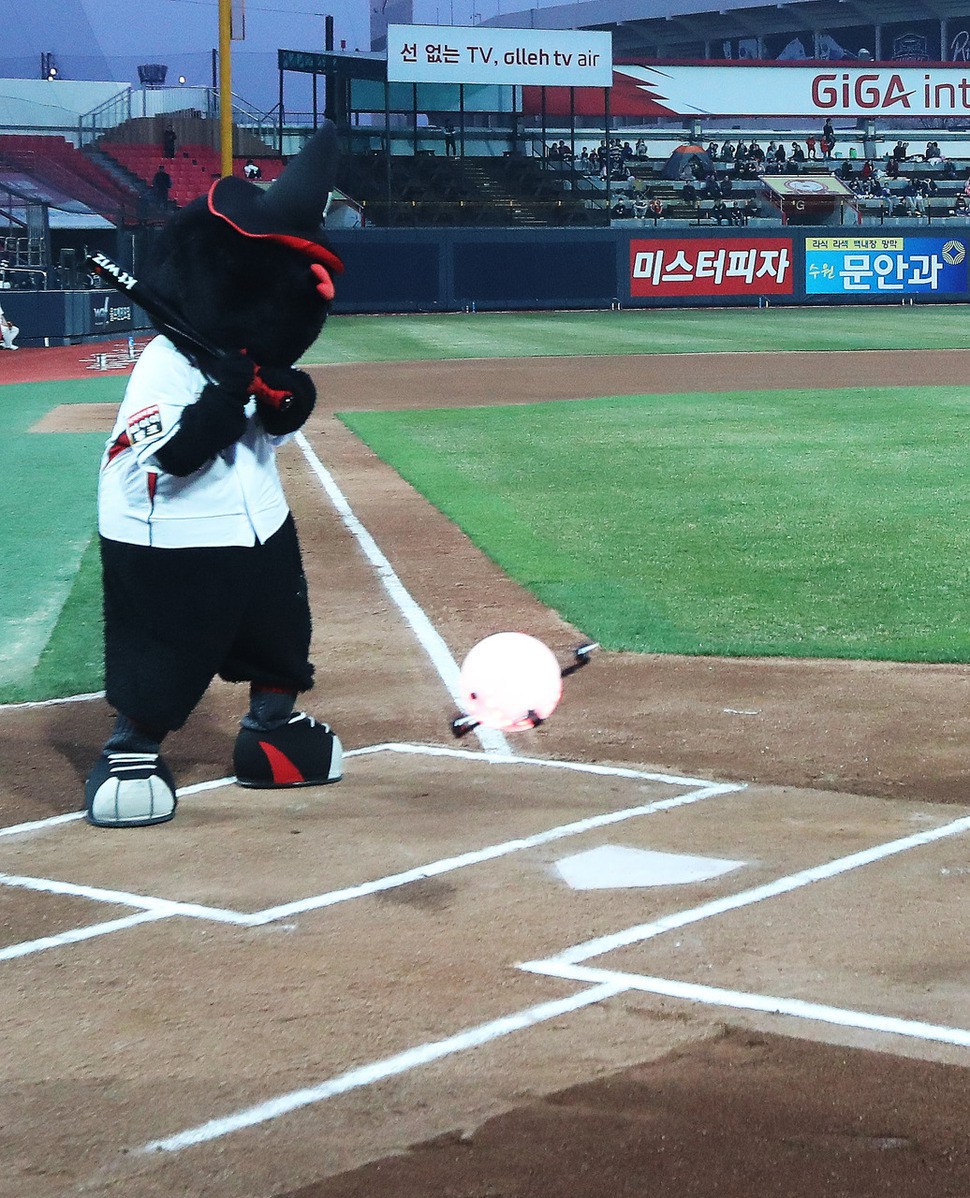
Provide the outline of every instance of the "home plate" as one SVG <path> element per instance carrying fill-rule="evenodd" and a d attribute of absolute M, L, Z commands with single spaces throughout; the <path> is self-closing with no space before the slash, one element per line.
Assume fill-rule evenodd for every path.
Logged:
<path fill-rule="evenodd" d="M 571 888 L 578 890 L 666 886 L 708 880 L 743 866 L 746 862 L 740 861 L 643 850 L 607 845 L 560 859 L 555 865 L 556 870 Z"/>

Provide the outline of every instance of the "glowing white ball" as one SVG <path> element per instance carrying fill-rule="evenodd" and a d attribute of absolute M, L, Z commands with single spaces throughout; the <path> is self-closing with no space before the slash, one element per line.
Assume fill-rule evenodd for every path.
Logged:
<path fill-rule="evenodd" d="M 459 678 L 460 698 L 466 712 L 484 726 L 504 731 L 524 730 L 534 726 L 530 713 L 544 720 L 555 710 L 562 693 L 561 669 L 555 655 L 544 643 L 528 635 L 515 632 L 505 632 L 488 636 L 473 647 L 463 662 Z"/>

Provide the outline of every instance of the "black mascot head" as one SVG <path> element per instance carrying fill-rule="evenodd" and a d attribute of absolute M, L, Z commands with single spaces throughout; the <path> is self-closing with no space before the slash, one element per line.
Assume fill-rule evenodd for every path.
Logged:
<path fill-rule="evenodd" d="M 231 351 L 245 350 L 260 366 L 291 367 L 318 337 L 333 299 L 332 275 L 341 273 L 344 265 L 328 245 L 321 225 L 332 185 L 337 158 L 336 130 L 327 121 L 267 190 L 242 178 L 226 177 L 215 182 L 207 194 L 181 209 L 161 231 L 142 274 L 148 284 L 186 319 L 187 323 L 219 348 Z"/>

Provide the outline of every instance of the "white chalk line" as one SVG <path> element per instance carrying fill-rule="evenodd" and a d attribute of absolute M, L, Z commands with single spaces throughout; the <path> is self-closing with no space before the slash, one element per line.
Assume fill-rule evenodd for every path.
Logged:
<path fill-rule="evenodd" d="M 7 711 L 23 710 L 90 701 L 105 698 L 105 691 L 92 692 L 59 698 L 8 704 L 0 704 L 0 712 Z"/>
<path fill-rule="evenodd" d="M 574 994 L 575 1006 L 563 1006 L 569 999 L 536 1007 L 347 1072 L 311 1088 L 300 1089 L 143 1146 L 142 1152 L 161 1151 L 176 1152 L 279 1117 L 294 1110 L 373 1083 L 496 1038 L 491 1029 L 502 1027 L 501 1036 L 541 1021 L 534 1015 L 545 1008 L 553 1012 L 548 1019 L 635 989 L 710 1005 L 762 1011 L 798 1018 L 959 1045 L 970 1044 L 970 1031 L 779 997 L 753 994 L 579 965 L 578 961 L 593 953 L 632 942 L 622 932 L 616 937 L 601 937 L 545 961 L 521 962 L 517 968 L 536 974 L 589 983 L 593 987 Z M 899 853 L 970 829 L 970 816 L 932 830 L 889 842 L 739 894 L 633 929 L 642 936 L 647 928 L 652 936 L 690 922 L 696 922 L 827 877 L 831 877 Z"/>
<path fill-rule="evenodd" d="M 585 966 L 549 962 L 519 966 L 531 973 L 588 983 L 613 984 L 624 991 L 636 990 L 702 1004 L 762 1012 L 817 1022 L 966 1047 L 970 1047 L 970 1030 L 887 1016 L 801 1000 L 723 989 L 704 985 Z"/>
<path fill-rule="evenodd" d="M 50 949 L 80 942 L 116 932 L 141 924 L 170 918 L 175 912 L 166 913 L 156 910 L 145 910 L 137 913 L 102 923 L 76 928 L 65 932 L 10 946 L 0 949 L 0 961 L 15 959 Z"/>
<path fill-rule="evenodd" d="M 313 1087 L 292 1091 L 222 1118 L 214 1119 L 166 1138 L 153 1141 L 143 1146 L 139 1152 L 176 1152 L 277 1118 L 293 1111 L 438 1061 L 448 1056 L 469 1050 L 604 1000 L 627 988 L 610 982 L 598 985 L 565 998 L 536 1005 L 463 1031 L 438 1041 L 425 1044 L 338 1075 Z"/>
<path fill-rule="evenodd" d="M 431 660 L 438 674 L 456 705 L 460 707 L 459 690 L 459 668 L 447 644 L 424 612 L 407 590 L 389 561 L 372 536 L 356 515 L 334 479 L 310 445 L 304 433 L 298 432 L 295 439 L 310 466 L 345 526 L 355 539 L 367 559 L 374 568 L 381 582 Z M 512 750 L 505 736 L 500 732 L 480 726 L 473 731 L 486 751 L 511 756 Z"/>

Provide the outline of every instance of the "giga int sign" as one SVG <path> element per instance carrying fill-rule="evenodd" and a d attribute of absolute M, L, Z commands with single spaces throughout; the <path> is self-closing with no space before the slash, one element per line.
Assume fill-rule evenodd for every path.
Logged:
<path fill-rule="evenodd" d="M 848 72 L 819 74 L 812 80 L 812 97 L 817 109 L 824 111 L 837 109 L 846 112 L 852 109 L 912 112 L 917 106 L 922 112 L 970 111 L 970 78 L 963 74 L 947 73 L 954 77 L 945 80 L 935 79 L 931 72 L 923 72 L 920 87 L 907 86 L 901 72 L 895 71 L 888 75 L 874 72 L 852 74 Z"/>
<path fill-rule="evenodd" d="M 970 115 L 970 64 L 934 67 L 875 66 L 826 68 L 820 66 L 736 63 L 728 65 L 672 64 L 627 62 L 614 64 L 610 108 L 614 116 L 683 116 L 803 117 L 821 121 L 826 117 L 888 115 L 939 119 Z M 571 95 L 568 88 L 546 87 L 544 100 L 539 88 L 523 89 L 523 111 L 530 112 L 546 111 L 547 116 L 568 114 L 587 115 L 603 112 L 603 95 L 592 88 L 576 87 Z"/>

